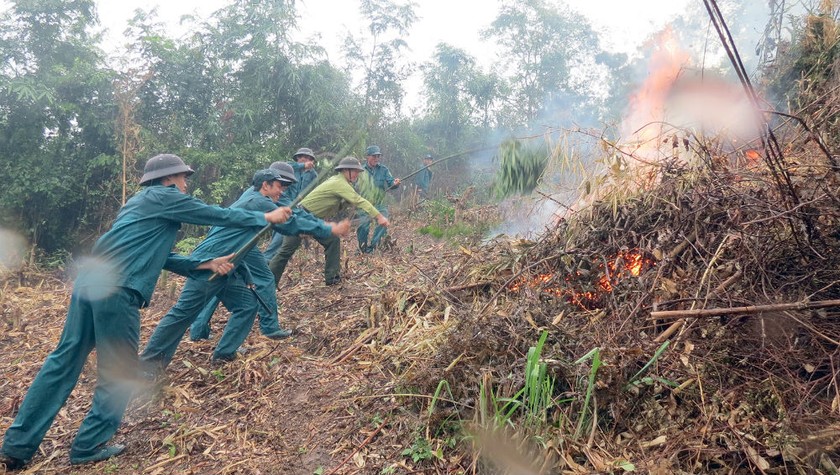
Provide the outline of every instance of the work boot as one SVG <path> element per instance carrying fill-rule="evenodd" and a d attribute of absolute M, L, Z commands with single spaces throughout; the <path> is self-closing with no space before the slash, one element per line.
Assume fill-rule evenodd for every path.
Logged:
<path fill-rule="evenodd" d="M 235 361 L 239 355 L 243 355 L 248 351 L 244 347 L 240 347 L 232 354 L 218 354 L 214 352 L 211 358 L 211 364 L 216 365 L 222 365 L 229 362 Z"/>
<path fill-rule="evenodd" d="M 195 342 L 203 340 L 209 340 L 211 335 L 210 326 L 206 325 L 201 328 L 200 330 L 194 331 L 190 329 L 189 337 L 191 341 Z"/>
<path fill-rule="evenodd" d="M 154 360 L 140 360 L 139 371 L 138 376 L 145 382 L 152 385 L 160 384 L 166 377 L 165 367 L 158 361 Z"/>
<path fill-rule="evenodd" d="M 121 444 L 115 444 L 111 445 L 106 445 L 102 446 L 91 455 L 83 456 L 70 455 L 70 461 L 71 465 L 76 465 L 101 461 L 119 455 L 125 450 L 125 446 Z"/>
<path fill-rule="evenodd" d="M 0 465 L 4 466 L 7 471 L 14 471 L 22 469 L 26 465 L 27 461 L 14 457 L 8 455 L 4 453 L 0 452 Z"/>
<path fill-rule="evenodd" d="M 274 340 L 278 340 L 286 338 L 292 335 L 292 330 L 287 330 L 280 329 L 264 334 L 264 336 L 270 339 Z"/>

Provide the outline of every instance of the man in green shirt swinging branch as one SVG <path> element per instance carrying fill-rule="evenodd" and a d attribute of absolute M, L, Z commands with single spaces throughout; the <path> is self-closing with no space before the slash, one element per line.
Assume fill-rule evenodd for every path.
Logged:
<path fill-rule="evenodd" d="M 341 159 L 335 169 L 338 173 L 318 186 L 301 201 L 300 207 L 317 217 L 324 220 L 336 217 L 346 210 L 352 215 L 352 209 L 360 208 L 381 226 L 386 227 L 390 224 L 387 218 L 378 211 L 372 204 L 357 193 L 352 186 L 364 169 L 358 159 L 349 156 Z M 338 285 L 341 281 L 340 272 L 340 238 L 336 236 L 322 238 L 315 236 L 316 240 L 324 247 L 325 262 L 324 277 L 326 285 Z M 284 236 L 283 243 L 275 255 L 271 258 L 269 266 L 275 277 L 275 283 L 279 281 L 289 261 L 301 243 L 301 236 Z"/>
<path fill-rule="evenodd" d="M 429 191 L 433 175 L 433 173 L 429 167 L 433 164 L 433 159 L 432 155 L 428 154 L 422 160 L 424 167 L 415 177 L 415 182 L 420 198 L 428 198 Z"/>
<path fill-rule="evenodd" d="M 194 172 L 177 155 L 163 154 L 148 159 L 140 183 L 145 188 L 135 194 L 121 209 L 110 230 L 100 237 L 92 249 L 92 257 L 79 267 L 64 328 L 56 349 L 48 356 L 23 399 L 14 422 L 6 431 L 0 455 L 0 463 L 8 470 L 22 469 L 31 460 L 56 416 L 77 383 L 88 356 L 93 349 L 97 349 L 97 380 L 92 404 L 70 448 L 70 463 L 74 465 L 104 460 L 122 453 L 125 447 L 119 444 L 108 444 L 118 428 L 133 391 L 138 385 L 138 346 L 140 331 L 140 309 L 148 306 L 161 269 L 166 269 L 186 276 L 202 270 L 225 274 L 233 268 L 228 256 L 221 258 L 181 256 L 171 252 L 182 223 L 231 227 L 261 228 L 270 223 L 278 224 L 287 221 L 291 214 L 289 207 L 275 209 L 269 212 L 222 208 L 208 205 L 186 194 L 188 176 Z"/>

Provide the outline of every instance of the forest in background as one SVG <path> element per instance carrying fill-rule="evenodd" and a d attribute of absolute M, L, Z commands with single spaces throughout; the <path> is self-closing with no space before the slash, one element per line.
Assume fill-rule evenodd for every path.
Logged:
<path fill-rule="evenodd" d="M 294 0 L 234 1 L 205 19 L 195 19 L 186 32 L 168 32 L 153 12 L 138 11 L 125 30 L 125 48 L 110 58 L 103 52 L 101 29 L 93 0 L 14 0 L 0 18 L 0 177 L 0 219 L 3 227 L 24 237 L 30 262 L 61 263 L 69 253 L 84 252 L 107 226 L 124 200 L 137 189 L 136 180 L 147 157 L 164 152 L 179 154 L 198 171 L 191 182 L 191 193 L 211 203 L 229 204 L 254 170 L 305 146 L 328 158 L 361 132 L 363 138 L 352 152 L 359 157 L 365 143 L 379 143 L 395 176 L 413 171 L 427 152 L 437 157 L 492 146 L 512 136 L 536 136 L 567 127 L 587 127 L 608 138 L 620 135 L 616 127 L 627 108 L 627 96 L 644 81 L 650 50 L 635 57 L 603 51 L 588 21 L 560 2 L 517 0 L 505 2 L 482 34 L 504 59 L 489 68 L 480 67 L 471 53 L 445 44 L 438 45 L 433 56 L 418 64 L 409 62 L 404 54 L 410 43 L 408 32 L 416 17 L 413 4 L 381 0 L 361 0 L 360 9 L 367 22 L 366 37 L 347 36 L 342 64 L 329 63 L 321 46 L 293 41 L 289 33 L 299 27 Z M 806 18 L 837 15 L 830 3 L 788 6 L 773 1 L 766 19 L 732 1 L 724 3 L 733 31 L 746 42 L 742 50 L 759 75 L 772 85 L 772 101 L 786 111 L 798 108 L 803 74 L 813 74 L 805 88 L 817 92 L 815 81 L 827 80 L 824 73 L 811 70 L 832 60 L 802 55 L 817 27 Z M 437 188 L 453 193 L 472 185 L 483 191 L 492 178 L 467 171 L 476 154 L 463 154 L 438 175 Z M 699 1 L 672 25 L 685 42 L 703 46 L 711 58 L 716 41 L 698 41 L 709 25 Z M 423 73 L 422 107 L 406 112 L 404 83 L 409 72 L 418 69 Z M 722 61 L 703 68 L 704 75 L 731 77 Z M 813 54 L 834 56 L 837 45 Z M 490 199 L 491 194 L 478 192 L 475 199 Z M 806 13 L 793 15 L 794 7 Z"/>

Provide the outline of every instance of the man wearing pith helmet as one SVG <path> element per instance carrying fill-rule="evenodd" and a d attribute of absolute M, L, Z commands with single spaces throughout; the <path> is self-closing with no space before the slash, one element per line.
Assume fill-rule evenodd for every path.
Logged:
<path fill-rule="evenodd" d="M 237 350 L 249 334 L 256 314 L 260 312 L 269 314 L 276 320 L 276 297 L 274 291 L 274 280 L 261 253 L 256 247 L 248 251 L 231 275 L 210 281 L 210 273 L 197 273 L 189 277 L 177 302 L 158 324 L 141 356 L 144 367 L 150 377 L 154 377 L 170 364 L 186 329 L 190 326 L 211 297 L 217 296 L 231 313 L 224 331 L 215 348 L 212 358 L 217 361 L 229 361 L 235 359 Z M 267 169 L 256 172 L 252 181 L 253 186 L 242 195 L 231 207 L 255 210 L 271 210 L 277 208 L 276 202 L 285 187 L 293 183 L 295 179 L 293 174 L 274 169 Z M 205 239 L 193 251 L 192 256 L 233 253 L 252 239 L 259 232 L 257 228 L 241 229 L 213 227 Z M 321 238 L 332 236 L 336 229 L 321 220 L 305 218 L 295 214 L 287 222 L 274 226 L 276 231 L 291 235 L 307 232 Z M 289 332 L 283 331 L 277 338 L 288 336 Z"/>
<path fill-rule="evenodd" d="M 315 170 L 316 160 L 313 152 L 310 148 L 302 147 L 297 150 L 293 156 L 291 162 L 287 162 L 293 167 L 297 182 L 289 187 L 283 194 L 283 198 L 290 202 L 296 198 L 300 192 L 308 187 L 317 177 L 317 171 Z"/>
<path fill-rule="evenodd" d="M 170 253 L 182 223 L 260 228 L 270 223 L 283 223 L 292 213 L 288 208 L 277 208 L 270 212 L 229 209 L 211 206 L 186 194 L 186 179 L 194 171 L 177 155 L 163 154 L 148 159 L 140 183 L 144 188 L 129 199 L 119 212 L 111 228 L 94 245 L 89 259 L 79 267 L 64 328 L 56 349 L 47 358 L 24 398 L 14 422 L 6 432 L 0 455 L 0 462 L 8 469 L 20 469 L 32 459 L 52 422 L 78 381 L 88 355 L 95 348 L 97 352 L 97 381 L 92 404 L 70 448 L 70 463 L 74 465 L 104 460 L 119 454 L 126 448 L 119 444 L 108 444 L 119 426 L 136 382 L 140 325 L 139 309 L 149 305 L 156 282 L 163 268 L 184 275 L 201 270 L 225 274 L 233 268 L 228 258 L 182 256 Z"/>
<path fill-rule="evenodd" d="M 250 262 L 251 272 L 256 290 L 261 297 L 258 318 L 260 333 L 271 339 L 280 339 L 289 336 L 291 332 L 280 327 L 277 312 L 274 277 L 268 267 L 268 259 L 264 252 L 260 262 Z M 299 234 L 309 234 L 325 238 L 330 237 L 328 233 L 319 232 L 326 224 L 334 236 L 342 236 L 349 232 L 349 220 L 338 223 L 325 222 L 302 209 L 296 207 L 291 218 L 276 235 L 281 233 L 291 234 L 297 228 Z M 278 174 L 285 193 L 289 186 L 295 184 L 296 177 L 290 164 L 283 162 L 274 162 L 269 169 L 257 172 L 252 183 L 253 187 L 246 190 L 234 206 L 240 203 L 244 206 L 260 202 L 265 207 L 256 191 L 276 201 L 276 196 L 259 189 L 261 182 L 264 189 L 268 171 Z M 190 326 L 190 339 L 194 341 L 210 338 L 210 328 L 209 323 L 219 302 L 218 298 L 213 298 Z M 255 251 L 247 255 L 255 259 L 260 254 Z M 285 202 L 282 196 L 278 202 Z"/>
<path fill-rule="evenodd" d="M 338 173 L 318 186 L 301 201 L 300 207 L 322 219 L 334 218 L 353 209 L 359 208 L 373 218 L 382 226 L 389 226 L 389 221 L 373 205 L 358 194 L 352 187 L 364 169 L 358 159 L 349 156 L 341 159 L 335 169 Z M 325 262 L 324 277 L 326 285 L 336 285 L 341 282 L 340 271 L 340 239 L 334 236 L 326 239 L 315 238 L 324 248 Z M 285 236 L 281 247 L 271 260 L 269 266 L 275 277 L 275 281 L 279 281 L 289 261 L 302 242 L 299 236 Z"/>
<path fill-rule="evenodd" d="M 288 166 L 292 168 L 297 181 L 288 187 L 282 194 L 278 203 L 285 206 L 289 205 L 297 198 L 301 191 L 307 189 L 310 184 L 317 179 L 318 175 L 314 167 L 316 163 L 315 156 L 311 149 L 304 147 L 297 150 L 293 156 L 293 160 L 288 162 L 277 161 L 272 163 L 270 168 L 280 169 L 281 167 Z M 279 233 L 274 233 L 270 242 L 264 253 L 267 260 L 270 260 L 279 249 L 282 244 L 283 239 L 283 235 Z"/>
<path fill-rule="evenodd" d="M 375 205 L 377 210 L 387 218 L 388 214 L 387 207 L 384 203 L 387 191 L 396 188 L 400 185 L 400 178 L 394 178 L 388 168 L 380 163 L 382 154 L 379 146 L 373 145 L 366 148 L 366 162 L 364 166 L 365 173 L 360 176 L 357 188 L 362 196 Z M 363 220 L 357 231 L 359 250 L 364 253 L 371 253 L 388 231 L 385 226 L 377 225 L 374 230 L 373 235 L 368 245 L 369 229 L 370 220 Z"/>

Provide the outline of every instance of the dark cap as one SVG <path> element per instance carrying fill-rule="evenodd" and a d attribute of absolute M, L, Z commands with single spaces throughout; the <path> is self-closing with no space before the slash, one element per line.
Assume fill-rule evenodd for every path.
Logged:
<path fill-rule="evenodd" d="M 270 168 L 257 171 L 254 176 L 252 181 L 252 185 L 256 187 L 261 187 L 263 183 L 273 181 L 279 181 L 285 185 L 292 183 L 287 179 L 281 175 L 280 171 L 275 169 Z"/>

